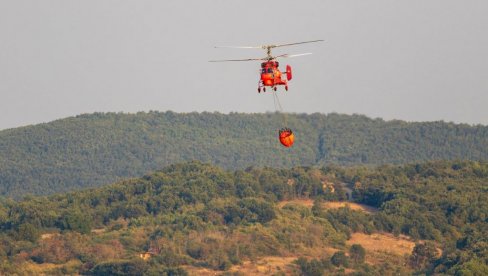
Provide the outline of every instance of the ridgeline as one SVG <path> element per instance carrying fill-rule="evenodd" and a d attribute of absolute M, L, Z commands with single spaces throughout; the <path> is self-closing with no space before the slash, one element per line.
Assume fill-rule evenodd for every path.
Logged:
<path fill-rule="evenodd" d="M 412 123 L 374 119 L 359 115 L 288 114 L 288 125 L 296 134 L 296 143 L 290 150 L 281 147 L 277 138 L 277 130 L 282 127 L 280 114 L 275 113 L 263 114 L 178 113 L 170 112 L 143 112 L 135 114 L 101 113 L 77 116 L 38 125 L 0 131 L 0 195 L 19 198 L 27 194 L 45 195 L 107 184 L 123 178 L 139 176 L 174 163 L 196 160 L 213 164 L 226 169 L 242 169 L 250 166 L 265 167 L 313 166 L 333 163 L 346 166 L 357 165 L 399 164 L 432 160 L 488 160 L 488 127 L 440 122 Z"/>

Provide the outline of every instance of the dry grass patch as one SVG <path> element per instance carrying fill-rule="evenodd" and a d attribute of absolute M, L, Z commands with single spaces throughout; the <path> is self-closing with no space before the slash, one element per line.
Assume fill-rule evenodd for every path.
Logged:
<path fill-rule="evenodd" d="M 366 249 L 366 263 L 374 265 L 379 265 L 383 263 L 389 263 L 398 266 L 405 266 L 407 261 L 407 257 L 412 253 L 415 243 L 410 237 L 403 235 L 396 237 L 394 235 L 387 233 L 377 233 L 369 235 L 362 233 L 353 233 L 350 240 L 346 241 L 346 245 L 350 246 L 354 244 L 359 244 Z"/>
<path fill-rule="evenodd" d="M 43 240 L 52 238 L 60 234 L 56 233 L 44 233 L 46 234 L 41 234 L 40 239 Z"/>
<path fill-rule="evenodd" d="M 353 210 L 362 211 L 368 213 L 373 213 L 379 211 L 375 208 L 367 205 L 350 202 L 325 202 L 323 207 L 330 209 L 336 209 L 346 207 L 348 207 Z"/>
<path fill-rule="evenodd" d="M 350 202 L 329 201 L 331 202 L 324 202 L 323 207 L 329 209 L 336 209 L 344 207 L 348 207 L 353 210 L 362 211 L 368 213 L 373 213 L 378 211 L 379 210 L 375 208 L 367 205 Z M 304 206 L 310 208 L 312 208 L 314 201 L 315 200 L 309 199 L 295 199 L 291 200 L 288 200 L 279 202 L 277 205 L 279 208 L 283 208 L 286 205 L 292 203 L 290 204 L 295 204 Z"/>
<path fill-rule="evenodd" d="M 281 271 L 288 275 L 292 275 L 295 270 L 295 266 L 293 263 L 298 257 L 287 257 L 269 256 L 260 258 L 255 261 L 245 261 L 241 264 L 232 266 L 227 272 L 238 272 L 244 275 L 271 275 Z M 205 276 L 216 275 L 221 275 L 225 272 L 217 270 L 214 270 L 207 268 L 188 266 L 182 267 L 191 275 L 201 275 Z"/>
<path fill-rule="evenodd" d="M 295 204 L 304 206 L 310 208 L 312 208 L 314 201 L 315 200 L 309 199 L 294 199 L 292 200 L 287 200 L 279 202 L 277 205 L 279 208 L 283 208 L 285 205 L 290 204 Z"/>
<path fill-rule="evenodd" d="M 93 229 L 92 228 L 91 233 L 97 234 L 101 234 L 106 232 L 106 229 L 104 228 L 100 228 L 98 229 Z"/>
<path fill-rule="evenodd" d="M 71 260 L 64 264 L 62 264 L 44 263 L 40 264 L 35 263 L 31 261 L 30 261 L 23 263 L 23 267 L 21 273 L 21 275 L 52 275 L 54 270 L 64 267 L 70 268 L 68 267 L 77 267 L 81 265 L 81 262 L 78 260 Z"/>
<path fill-rule="evenodd" d="M 218 271 L 206 268 L 189 266 L 182 266 L 182 268 L 186 271 L 187 271 L 190 276 L 196 275 L 207 276 L 220 275 L 223 273 L 220 271 Z"/>
<path fill-rule="evenodd" d="M 261 258 L 255 262 L 249 261 L 245 261 L 240 265 L 233 266 L 229 271 L 234 272 L 238 272 L 242 273 L 246 275 L 271 275 L 281 271 L 288 275 L 292 274 L 294 265 L 291 263 L 298 258 L 296 257 L 286 257 L 270 256 Z"/>
<path fill-rule="evenodd" d="M 258 258 L 255 260 L 244 260 L 241 264 L 232 266 L 227 272 L 238 272 L 243 275 L 271 275 L 282 272 L 286 275 L 297 275 L 299 268 L 293 262 L 302 256 L 308 259 L 314 259 L 329 258 L 340 249 L 324 246 L 319 247 L 305 248 L 301 249 L 299 255 L 293 254 L 285 256 L 265 256 Z M 201 275 L 205 276 L 216 275 L 222 275 L 226 272 L 202 267 L 186 266 L 182 267 L 191 275 Z"/>
<path fill-rule="evenodd" d="M 415 244 L 408 236 L 400 235 L 399 237 L 395 237 L 394 235 L 386 233 L 377 233 L 369 235 L 362 233 L 353 233 L 350 240 L 346 241 L 346 245 L 359 244 L 365 248 L 367 252 L 385 252 L 396 255 L 401 256 L 407 254 L 411 254 Z"/>

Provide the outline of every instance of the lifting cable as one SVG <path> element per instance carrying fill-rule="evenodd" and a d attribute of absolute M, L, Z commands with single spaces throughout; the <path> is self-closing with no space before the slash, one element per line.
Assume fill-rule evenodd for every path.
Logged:
<path fill-rule="evenodd" d="M 283 127 L 287 128 L 287 116 L 283 111 L 283 109 L 280 102 L 279 98 L 277 94 L 277 91 L 272 90 L 274 106 L 275 107 L 275 111 L 281 114 L 283 125 Z"/>
<path fill-rule="evenodd" d="M 287 123 L 287 114 L 283 112 L 283 109 L 278 96 L 277 91 L 272 90 L 274 106 L 275 108 L 275 112 L 279 113 L 279 114 L 281 118 L 281 123 L 283 124 L 280 128 L 280 130 L 288 128 Z M 281 158 L 282 160 L 281 166 L 284 167 L 293 167 L 293 161 L 290 154 L 286 154 Z M 279 152 L 281 149 L 281 147 L 276 144 L 276 148 Z"/>

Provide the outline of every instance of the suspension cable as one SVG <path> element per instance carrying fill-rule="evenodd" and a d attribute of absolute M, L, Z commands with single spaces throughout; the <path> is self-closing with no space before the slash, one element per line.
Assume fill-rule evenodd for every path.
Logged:
<path fill-rule="evenodd" d="M 284 126 L 285 127 L 287 127 L 287 116 L 283 111 L 283 109 L 278 96 L 277 91 L 272 90 L 273 95 L 273 99 L 275 108 L 275 111 L 280 113 L 281 115 Z"/>

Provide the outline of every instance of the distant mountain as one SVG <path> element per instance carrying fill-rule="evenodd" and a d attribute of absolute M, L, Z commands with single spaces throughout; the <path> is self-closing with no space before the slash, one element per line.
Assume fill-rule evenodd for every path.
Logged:
<path fill-rule="evenodd" d="M 248 114 L 192 113 L 180 114 L 172 112 L 143 112 L 135 114 L 98 113 L 67 118 L 44 124 L 0 131 L 0 194 L 17 198 L 29 193 L 42 195 L 98 186 L 127 177 L 138 176 L 173 163 L 194 160 L 211 163 L 227 169 L 240 169 L 252 166 L 286 167 L 320 165 L 328 163 L 336 163 L 341 165 L 402 163 L 441 159 L 488 160 L 488 127 L 440 122 L 412 123 L 374 119 L 359 115 L 287 114 Z M 295 145 L 289 149 L 283 148 L 277 139 L 277 130 L 284 126 L 283 119 L 294 130 L 296 137 Z"/>

